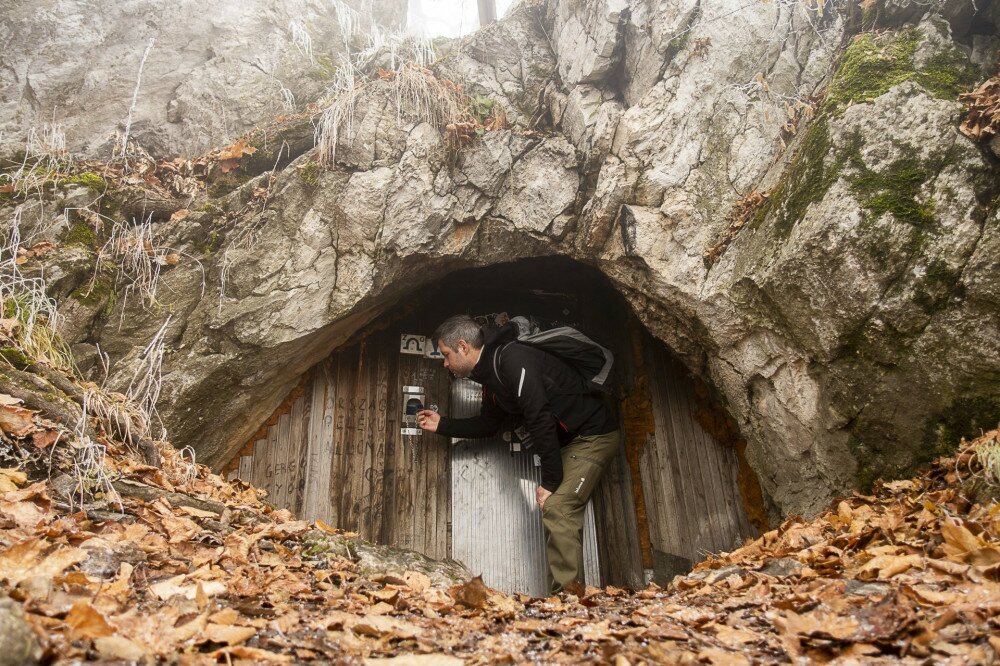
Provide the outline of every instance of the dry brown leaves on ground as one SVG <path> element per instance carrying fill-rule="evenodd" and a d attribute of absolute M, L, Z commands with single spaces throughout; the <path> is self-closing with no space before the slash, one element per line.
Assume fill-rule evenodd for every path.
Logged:
<path fill-rule="evenodd" d="M 120 507 L 70 509 L 61 501 L 57 483 L 30 478 L 9 467 L 0 471 L 7 492 L 0 493 L 0 590 L 20 603 L 49 660 L 167 662 L 179 664 L 321 662 L 353 664 L 642 663 L 740 664 L 751 663 L 992 663 L 1000 649 L 1000 508 L 993 499 L 972 500 L 965 489 L 997 468 L 998 433 L 993 431 L 916 479 L 886 483 L 873 496 L 853 495 L 811 521 L 793 519 L 736 551 L 711 558 L 663 589 L 653 586 L 641 591 L 587 588 L 583 594 L 540 599 L 500 594 L 476 579 L 446 590 L 418 571 L 365 578 L 350 559 L 324 548 L 331 526 L 301 522 L 262 503 L 255 488 L 228 482 L 164 448 L 162 469 L 140 464 L 109 443 L 109 463 L 112 474 L 200 500 L 219 511 L 172 503 L 164 495 L 150 501 L 125 497 Z M 6 403 L 2 447 L 32 448 L 32 436 L 47 428 L 38 415 Z"/>

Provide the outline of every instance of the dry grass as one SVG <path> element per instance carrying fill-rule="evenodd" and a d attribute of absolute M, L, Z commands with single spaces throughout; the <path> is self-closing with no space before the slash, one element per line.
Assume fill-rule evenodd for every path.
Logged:
<path fill-rule="evenodd" d="M 21 271 L 17 261 L 20 247 L 20 207 L 17 207 L 10 223 L 9 235 L 0 252 L 0 337 L 6 338 L 6 345 L 17 349 L 33 362 L 41 362 L 57 368 L 69 368 L 72 364 L 69 349 L 57 332 L 59 318 L 56 301 L 48 296 L 43 277 L 26 277 Z"/>
<path fill-rule="evenodd" d="M 343 140 L 350 141 L 354 134 L 354 119 L 356 106 L 365 100 L 386 99 L 395 107 L 397 123 L 407 120 L 428 123 L 444 134 L 448 126 L 472 119 L 468 111 L 469 101 L 461 87 L 453 82 L 437 78 L 430 70 L 410 62 L 394 71 L 382 70 L 376 78 L 357 81 L 352 71 L 338 84 L 340 91 L 323 113 L 317 128 L 317 142 L 321 164 L 328 165 L 335 163 L 338 146 Z"/>
<path fill-rule="evenodd" d="M 132 405 L 141 436 L 150 436 L 154 421 L 160 425 L 161 431 L 159 439 L 166 439 L 166 433 L 156 409 L 162 386 L 162 364 L 166 349 L 165 338 L 171 318 L 169 315 L 152 339 L 138 356 L 139 361 L 134 368 L 133 375 L 126 392 L 127 401 Z"/>
<path fill-rule="evenodd" d="M 25 198 L 36 195 L 40 200 L 44 193 L 44 186 L 58 177 L 59 174 L 70 166 L 70 155 L 66 147 L 66 138 L 62 126 L 54 122 L 44 125 L 40 130 L 33 127 L 29 129 L 25 138 L 25 147 L 19 163 L 0 174 L 0 190 L 15 196 Z"/>

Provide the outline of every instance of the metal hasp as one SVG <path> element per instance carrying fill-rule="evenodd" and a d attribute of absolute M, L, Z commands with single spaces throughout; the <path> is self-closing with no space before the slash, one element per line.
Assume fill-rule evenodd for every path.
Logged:
<path fill-rule="evenodd" d="M 548 569 L 541 512 L 535 504 L 535 490 L 541 479 L 540 467 L 535 466 L 532 449 L 515 451 L 500 435 L 492 438 L 471 440 L 453 439 L 451 462 L 452 506 L 452 557 L 462 562 L 475 573 L 481 573 L 485 584 L 505 592 L 544 596 L 549 594 Z M 457 379 L 452 382 L 450 412 L 453 417 L 461 418 L 478 415 L 483 393 L 480 384 L 468 379 Z M 599 564 L 593 504 L 592 500 L 586 507 L 583 537 L 586 585 L 599 585 Z"/>

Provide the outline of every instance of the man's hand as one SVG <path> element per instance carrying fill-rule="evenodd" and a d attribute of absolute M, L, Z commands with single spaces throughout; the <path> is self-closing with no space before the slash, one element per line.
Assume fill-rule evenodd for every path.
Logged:
<path fill-rule="evenodd" d="M 539 508 L 543 510 L 545 502 L 553 493 L 547 490 L 539 485 L 536 490 L 536 503 L 538 504 Z"/>
<path fill-rule="evenodd" d="M 440 421 L 440 414 L 431 410 L 421 410 L 417 412 L 416 419 L 418 427 L 427 432 L 436 432 Z"/>

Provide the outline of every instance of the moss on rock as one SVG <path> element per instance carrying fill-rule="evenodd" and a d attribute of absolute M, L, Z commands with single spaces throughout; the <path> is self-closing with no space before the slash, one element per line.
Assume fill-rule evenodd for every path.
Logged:
<path fill-rule="evenodd" d="M 934 175 L 930 165 L 910 156 L 903 157 L 893 162 L 884 170 L 877 172 L 867 167 L 856 153 L 850 157 L 854 172 L 847 178 L 852 190 L 866 210 L 878 218 L 890 212 L 897 220 L 919 227 L 925 227 L 934 222 L 934 208 L 933 201 L 920 201 L 921 187 Z"/>
<path fill-rule="evenodd" d="M 923 276 L 918 282 L 915 290 L 914 301 L 926 314 L 932 314 L 943 309 L 953 297 L 965 297 L 965 287 L 961 280 L 961 271 L 940 260 L 933 260 L 927 268 Z"/>
<path fill-rule="evenodd" d="M 298 171 L 299 178 L 309 187 L 314 187 L 318 184 L 319 178 L 322 168 L 319 162 L 311 161 L 301 167 Z"/>
<path fill-rule="evenodd" d="M 102 193 L 106 190 L 107 184 L 103 177 L 96 173 L 91 171 L 86 171 L 66 178 L 61 182 L 64 184 L 73 184 L 82 185 L 97 193 Z"/>
<path fill-rule="evenodd" d="M 61 240 L 65 243 L 70 244 L 79 244 L 87 247 L 92 248 L 97 246 L 97 235 L 87 222 L 81 221 L 73 225 L 63 236 Z"/>
<path fill-rule="evenodd" d="M 21 351 L 15 347 L 0 347 L 0 356 L 5 361 L 17 369 L 22 370 L 32 364 L 32 360 Z"/>
<path fill-rule="evenodd" d="M 857 36 L 846 49 L 827 92 L 825 108 L 838 112 L 854 103 L 871 101 L 898 85 L 907 81 L 914 81 L 936 97 L 953 100 L 977 81 L 978 72 L 967 56 L 953 45 L 942 48 L 929 57 L 921 67 L 916 64 L 915 57 L 923 37 L 921 31 L 913 26 L 899 31 L 879 34 L 869 32 Z"/>
<path fill-rule="evenodd" d="M 845 162 L 842 157 L 834 156 L 832 160 L 827 159 L 832 149 L 827 116 L 821 115 L 812 122 L 805 135 L 796 155 L 786 171 L 786 175 L 768 200 L 755 216 L 752 226 L 757 229 L 767 217 L 774 215 L 776 231 L 783 237 L 787 237 L 797 222 L 803 218 L 809 205 L 821 200 L 828 190 L 839 178 Z"/>

